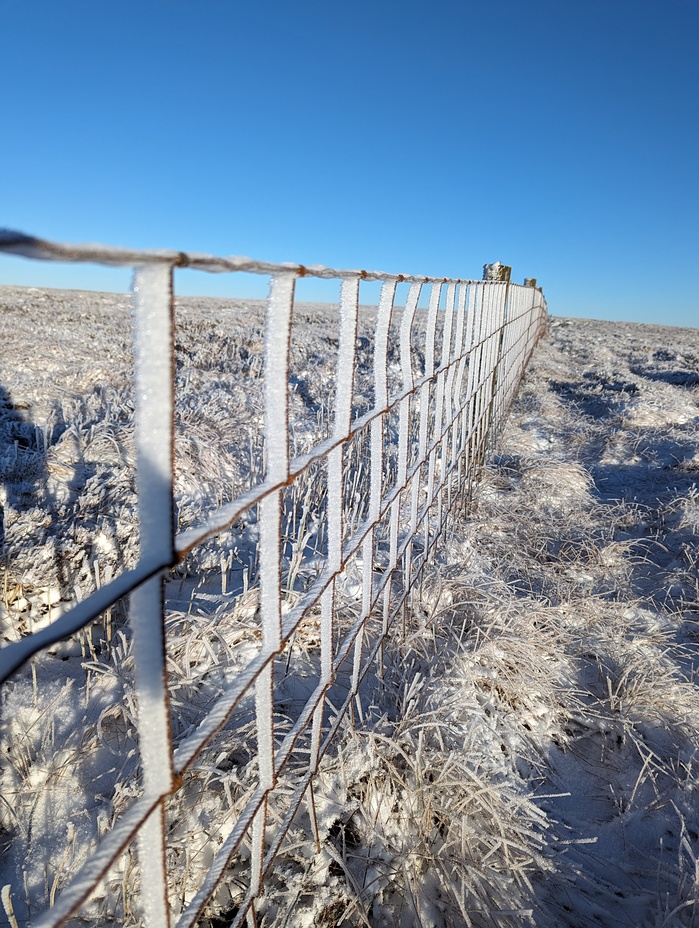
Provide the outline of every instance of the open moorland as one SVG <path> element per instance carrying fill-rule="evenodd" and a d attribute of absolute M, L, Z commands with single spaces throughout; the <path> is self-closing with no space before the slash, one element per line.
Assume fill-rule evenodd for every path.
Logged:
<path fill-rule="evenodd" d="M 466 510 L 458 511 L 402 626 L 385 645 L 385 677 L 363 682 L 363 714 L 349 718 L 316 776 L 317 836 L 306 821 L 295 822 L 257 910 L 264 926 L 542 926 L 655 928 L 699 925 L 699 546 L 699 330 L 552 317 Z M 43 626 L 136 560 L 130 303 L 128 296 L 0 287 L 0 533 L 2 544 L 0 627 L 2 645 Z M 48 907 L 140 790 L 127 606 L 121 602 L 91 627 L 41 654 L 3 685 L 0 742 L 0 884 L 9 924 L 23 926 Z M 260 477 L 264 306 L 254 301 L 191 299 L 177 303 L 176 497 L 178 525 L 190 526 Z M 168 580 L 168 654 L 175 744 L 234 677 L 253 636 L 256 526 L 252 519 L 198 552 Z M 176 916 L 185 907 L 239 810 L 255 766 L 252 711 L 246 704 L 197 761 L 168 813 L 171 906 Z M 301 306 L 293 324 L 290 440 L 298 453 L 328 429 L 328 399 L 334 388 L 330 357 L 338 339 L 333 307 Z M 127 851 L 73 924 L 137 925 L 138 868 Z M 319 644 L 310 632 L 298 643 L 282 684 L 291 716 Z M 212 899 L 202 924 L 214 928 L 227 925 L 242 895 L 240 874 L 231 866 Z M 323 503 L 309 498 L 289 501 L 287 533 L 315 524 Z M 370 376 L 372 316 L 360 315 L 357 385 Z"/>

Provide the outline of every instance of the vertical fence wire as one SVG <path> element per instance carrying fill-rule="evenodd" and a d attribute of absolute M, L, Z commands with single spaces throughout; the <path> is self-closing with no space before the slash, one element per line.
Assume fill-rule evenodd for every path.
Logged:
<path fill-rule="evenodd" d="M 137 463 L 137 498 L 141 556 L 172 563 L 174 559 L 173 484 L 174 462 L 174 334 L 172 269 L 165 264 L 137 268 L 134 275 L 136 431 Z M 138 832 L 138 847 L 141 875 L 143 916 L 147 924 L 169 926 L 169 908 L 167 894 L 164 797 L 173 789 L 172 751 L 165 651 L 163 576 L 156 575 L 131 593 L 130 617 L 133 633 L 134 678 L 144 794 L 147 800 L 159 799 L 158 804 Z"/>
<path fill-rule="evenodd" d="M 189 928 L 198 920 L 224 872 L 244 843 L 249 847 L 249 882 L 231 925 L 255 924 L 255 901 L 304 797 L 319 845 L 312 781 L 348 710 L 362 713 L 361 682 L 379 657 L 395 618 L 406 614 L 411 594 L 443 532 L 456 501 L 470 495 L 472 481 L 507 411 L 534 346 L 545 330 L 546 304 L 539 290 L 503 282 L 436 280 L 164 253 L 122 253 L 97 246 L 83 251 L 24 238 L 20 243 L 0 240 L 0 248 L 33 256 L 132 263 L 136 268 L 133 284 L 138 508 L 141 558 L 133 578 L 113 583 L 114 598 L 131 581 L 131 608 L 143 793 L 37 924 L 56 928 L 77 911 L 106 870 L 135 836 L 138 844 L 144 923 L 151 928 L 169 926 L 165 799 L 179 787 L 183 773 L 229 719 L 246 694 L 253 691 L 258 782 L 178 920 L 177 928 Z M 250 270 L 271 275 L 265 330 L 264 379 L 264 479 L 211 517 L 205 525 L 174 538 L 173 520 L 174 337 L 172 267 L 189 265 L 207 270 Z M 195 729 L 174 748 L 171 742 L 165 652 L 164 569 L 208 538 L 213 538 L 253 506 L 259 506 L 260 647 Z M 290 458 L 288 383 L 296 279 L 309 273 L 341 281 L 334 399 L 330 435 L 300 457 Z M 285 488 L 306 477 L 312 466 L 321 465 L 326 495 L 327 546 L 316 578 L 283 619 L 282 512 Z M 292 646 L 297 629 L 315 608 L 319 617 L 319 658 L 316 684 L 290 729 L 280 739 L 275 729 L 275 659 Z M 373 334 L 372 402 L 367 412 L 354 412 L 360 280 L 369 278 L 382 281 Z M 351 568 L 359 573 L 357 617 L 348 624 L 342 609 Z M 7 648 L 0 652 L 0 669 L 6 677 L 25 657 Z M 329 703 L 329 692 L 348 671 L 348 693 L 341 704 Z M 389 371 L 392 326 L 399 323 L 397 376 Z M 368 468 L 368 484 L 351 471 L 350 462 L 368 442 L 367 459 L 352 466 Z M 350 523 L 349 480 L 355 480 L 364 498 L 354 501 L 356 523 Z M 410 283 L 405 308 L 395 307 L 397 281 Z M 288 782 L 285 772 L 300 749 L 307 760 Z M 423 340 L 423 364 L 416 368 L 415 334 Z M 273 830 L 267 825 L 273 796 L 279 805 Z M 98 615 L 106 594 L 92 604 Z M 58 620 L 54 633 L 71 626 Z M 427 310 L 418 309 L 427 290 Z"/>

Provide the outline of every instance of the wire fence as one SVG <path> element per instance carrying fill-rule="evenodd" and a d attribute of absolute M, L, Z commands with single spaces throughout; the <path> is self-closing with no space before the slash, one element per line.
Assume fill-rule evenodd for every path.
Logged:
<path fill-rule="evenodd" d="M 81 629 L 129 593 L 143 791 L 36 924 L 59 927 L 78 911 L 124 849 L 136 840 L 140 870 L 142 918 L 147 926 L 170 926 L 173 911 L 168 876 L 167 802 L 181 787 L 188 769 L 245 700 L 250 701 L 257 760 L 255 782 L 225 840 L 213 849 L 204 880 L 179 908 L 177 928 L 195 925 L 225 871 L 235 859 L 245 859 L 246 884 L 230 924 L 254 923 L 255 902 L 295 816 L 302 807 L 315 822 L 312 780 L 347 714 L 362 711 L 360 687 L 366 675 L 380 673 L 384 638 L 409 607 L 411 595 L 456 503 L 464 499 L 510 404 L 534 346 L 545 331 L 546 304 L 540 289 L 499 280 L 455 280 L 269 263 L 175 252 L 130 251 L 100 246 L 66 246 L 7 232 L 0 234 L 0 250 L 32 258 L 133 266 L 133 285 L 139 562 L 48 626 L 0 650 L 0 678 L 4 680 L 33 654 Z M 185 267 L 218 272 L 249 272 L 269 276 L 264 343 L 264 477 L 201 523 L 178 533 L 174 526 L 174 269 Z M 169 570 L 205 542 L 210 543 L 254 510 L 259 528 L 255 648 L 220 697 L 191 731 L 173 744 L 168 691 L 165 579 Z M 337 339 L 328 413 L 330 428 L 296 454 L 290 443 L 290 349 L 294 336 L 295 286 L 302 276 L 337 281 Z M 278 683 L 300 634 L 311 624 L 317 639 L 310 692 L 287 723 L 280 726 Z M 372 320 L 372 361 L 361 385 L 357 332 L 359 318 Z M 380 281 L 379 302 L 371 308 L 359 304 L 362 281 Z M 302 502 L 311 494 L 319 501 L 312 546 Z"/>

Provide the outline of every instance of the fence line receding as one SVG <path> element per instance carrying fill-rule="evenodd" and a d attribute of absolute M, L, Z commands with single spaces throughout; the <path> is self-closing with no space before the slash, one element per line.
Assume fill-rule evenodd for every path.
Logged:
<path fill-rule="evenodd" d="M 33 258 L 133 266 L 133 289 L 138 520 L 141 550 L 138 564 L 65 613 L 51 625 L 0 650 L 0 675 L 3 680 L 35 652 L 76 632 L 129 592 L 143 792 L 40 919 L 42 927 L 59 926 L 76 913 L 125 847 L 137 837 L 143 916 L 147 926 L 187 928 L 198 920 L 226 868 L 243 853 L 247 881 L 231 923 L 235 927 L 251 916 L 266 876 L 298 810 L 305 806 L 314 819 L 313 776 L 347 713 L 362 712 L 360 684 L 380 667 L 384 637 L 409 607 L 410 596 L 456 502 L 464 498 L 513 397 L 534 346 L 545 330 L 546 304 L 540 289 L 499 280 L 461 280 L 256 262 L 248 259 L 56 244 L 5 231 L 0 236 L 0 250 Z M 198 524 L 177 533 L 174 528 L 174 331 L 173 270 L 182 267 L 221 272 L 251 272 L 270 276 L 264 343 L 264 473 L 248 489 Z M 170 569 L 205 542 L 210 544 L 254 510 L 258 524 L 255 648 L 199 724 L 173 745 L 168 692 L 164 580 Z M 181 787 L 189 767 L 245 701 L 256 740 L 256 777 L 236 820 L 213 855 L 202 884 L 174 907 L 168 882 L 167 802 Z M 290 441 L 290 349 L 294 340 L 295 285 L 302 276 L 337 281 L 337 334 L 327 428 L 298 452 Z M 279 682 L 297 637 L 312 622 L 316 639 L 308 694 L 285 725 L 279 725 Z M 372 362 L 359 363 L 358 319 L 373 320 Z M 313 546 L 299 499 L 318 499 Z M 367 309 L 359 291 L 364 280 L 381 282 L 378 304 Z"/>

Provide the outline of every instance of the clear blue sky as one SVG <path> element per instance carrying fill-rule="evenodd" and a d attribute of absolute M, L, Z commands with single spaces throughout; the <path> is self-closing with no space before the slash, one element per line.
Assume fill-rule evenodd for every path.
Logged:
<path fill-rule="evenodd" d="M 537 276 L 553 313 L 699 326 L 697 288 L 699 244 L 699 0 L 294 0 L 0 0 L 0 225 L 56 240 L 248 255 L 258 258 L 443 276 L 480 277 L 484 261 L 511 263 L 514 279 Z M 87 267 L 44 264 L 0 256 L 0 283 L 116 289 L 128 286 L 126 273 Z M 183 272 L 177 276 L 178 292 L 234 293 L 231 278 Z"/>

